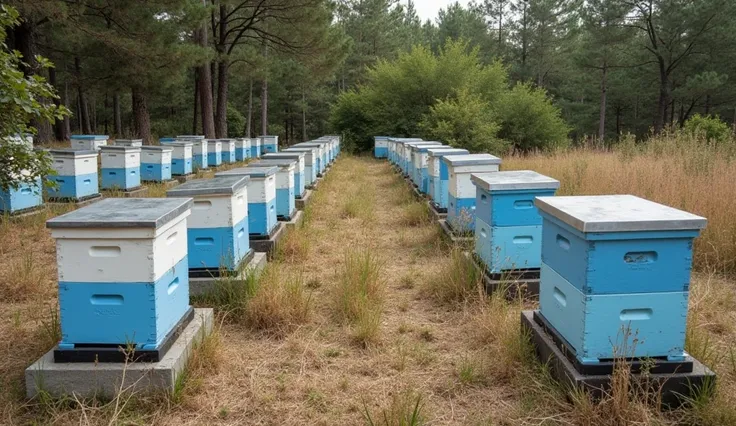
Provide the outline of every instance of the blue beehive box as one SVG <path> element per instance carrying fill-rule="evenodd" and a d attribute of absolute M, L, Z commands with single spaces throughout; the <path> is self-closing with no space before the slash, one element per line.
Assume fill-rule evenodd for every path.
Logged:
<path fill-rule="evenodd" d="M 191 215 L 187 220 L 188 243 L 188 262 L 190 271 L 212 270 L 217 271 L 221 269 L 234 271 L 250 252 L 248 220 L 248 190 L 249 176 L 228 176 L 215 179 L 203 179 L 190 181 L 166 192 L 169 198 L 193 198 L 194 202 Z"/>
<path fill-rule="evenodd" d="M 111 189 L 128 190 L 140 187 L 141 183 L 140 163 L 141 155 L 141 147 L 115 146 L 104 146 L 100 148 L 101 166 L 101 185 L 102 189 L 113 190 Z"/>
<path fill-rule="evenodd" d="M 311 188 L 316 181 L 317 180 L 319 155 L 319 149 L 315 147 L 289 147 L 276 154 L 271 155 L 292 154 L 304 155 L 304 165 L 305 187 Z"/>
<path fill-rule="evenodd" d="M 186 222 L 190 212 L 191 199 L 132 199 L 114 198 L 108 199 L 47 221 L 47 226 L 56 242 L 59 289 L 60 318 L 62 337 L 59 349 L 73 350 L 91 346 L 131 346 L 137 350 L 158 349 L 167 336 L 189 311 L 189 293 Z"/>
<path fill-rule="evenodd" d="M 251 158 L 259 158 L 262 154 L 262 139 L 260 138 L 252 138 L 251 141 Z"/>
<path fill-rule="evenodd" d="M 99 151 L 100 147 L 106 146 L 109 138 L 109 136 L 105 135 L 71 135 L 71 148 L 77 150 L 86 150 Z"/>
<path fill-rule="evenodd" d="M 328 148 L 327 143 L 322 141 L 318 142 L 305 142 L 293 145 L 290 149 L 293 148 L 316 148 L 318 157 L 317 166 L 317 176 L 322 176 L 326 169 L 329 163 L 328 154 Z"/>
<path fill-rule="evenodd" d="M 471 181 L 476 187 L 475 234 L 475 254 L 480 258 L 491 273 L 501 273 L 506 271 L 536 269 L 541 267 L 542 218 L 534 204 L 535 197 L 544 196 L 553 196 L 559 187 L 559 181 L 532 171 L 508 171 L 471 175 Z"/>
<path fill-rule="evenodd" d="M 277 225 L 276 200 L 276 174 L 279 167 L 271 166 L 264 166 L 260 167 L 244 167 L 216 173 L 215 177 L 240 176 L 246 176 L 250 177 L 248 192 L 248 226 L 250 235 L 256 237 L 264 237 L 270 235 Z"/>
<path fill-rule="evenodd" d="M 248 138 L 236 138 L 236 161 L 244 161 L 250 158 L 250 152 L 251 140 Z"/>
<path fill-rule="evenodd" d="M 193 142 L 178 141 L 166 144 L 173 148 L 172 155 L 172 175 L 177 176 L 184 176 L 192 174 L 193 170 Z"/>
<path fill-rule="evenodd" d="M 443 210 L 447 210 L 448 184 L 448 175 L 447 168 L 440 159 L 447 155 L 465 155 L 470 153 L 466 149 L 450 148 L 450 149 L 442 147 L 437 148 L 427 147 L 428 160 L 427 158 L 428 165 L 427 169 L 428 181 L 428 193 L 436 209 Z"/>
<path fill-rule="evenodd" d="M 230 164 L 237 162 L 236 155 L 236 143 L 234 139 L 221 139 L 222 159 L 223 163 Z"/>
<path fill-rule="evenodd" d="M 374 136 L 374 154 L 375 158 L 387 158 L 388 154 L 388 136 Z"/>
<path fill-rule="evenodd" d="M 98 151 L 67 149 L 53 149 L 48 151 L 52 158 L 52 167 L 56 174 L 47 178 L 54 182 L 55 186 L 48 189 L 49 198 L 55 200 L 83 200 L 99 196 L 98 163 Z"/>
<path fill-rule="evenodd" d="M 11 188 L 7 190 L 0 190 L 0 214 L 14 214 L 31 210 L 40 206 L 43 204 L 42 183 L 41 179 L 37 178 L 33 184 L 27 183 L 20 183 L 17 188 Z"/>
<path fill-rule="evenodd" d="M 305 194 L 306 186 L 312 184 L 307 180 L 312 177 L 307 175 L 306 166 L 306 152 L 287 152 L 283 151 L 278 153 L 265 154 L 262 158 L 264 160 L 291 160 L 296 162 L 295 175 L 295 194 L 296 198 L 302 198 Z"/>
<path fill-rule="evenodd" d="M 208 166 L 217 167 L 221 165 L 223 161 L 222 146 L 222 142 L 219 140 L 210 139 L 212 140 L 206 140 L 207 142 L 208 157 L 207 158 Z"/>
<path fill-rule="evenodd" d="M 270 167 L 274 166 L 279 168 L 276 175 L 276 208 L 277 218 L 281 220 L 289 221 L 296 215 L 295 173 L 298 163 L 294 160 L 287 159 L 283 160 L 261 160 L 257 162 L 249 164 L 247 167 L 255 168 Z"/>
<path fill-rule="evenodd" d="M 706 225 L 704 218 L 630 195 L 561 197 L 541 197 L 534 200 L 543 218 L 542 257 L 540 296 L 540 314 L 565 340 L 581 363 L 588 364 L 620 357 L 639 357 L 664 358 L 675 361 L 683 360 L 693 240 Z"/>
<path fill-rule="evenodd" d="M 474 222 L 476 205 L 476 190 L 471 180 L 471 174 L 475 173 L 494 172 L 498 171 L 502 159 L 489 154 L 470 154 L 468 155 L 449 155 L 442 157 L 443 164 L 447 167 L 448 175 L 448 196 L 447 221 L 454 231 L 460 233 L 473 232 L 475 228 Z"/>
<path fill-rule="evenodd" d="M 262 143 L 261 154 L 262 155 L 269 153 L 274 153 L 278 152 L 278 136 L 274 135 L 269 135 L 265 136 L 261 136 Z"/>
<path fill-rule="evenodd" d="M 422 194 L 429 194 L 429 149 L 438 150 L 440 149 L 453 150 L 455 149 L 446 145 L 416 145 L 414 148 L 413 159 L 415 167 L 416 179 L 415 183 Z"/>
<path fill-rule="evenodd" d="M 409 156 L 408 160 L 409 166 L 409 177 L 413 184 L 418 187 L 421 185 L 422 173 L 421 169 L 422 165 L 420 161 L 419 149 L 423 147 L 431 147 L 429 146 L 440 147 L 445 146 L 441 142 L 431 141 L 423 141 L 425 142 L 410 143 L 408 144 L 409 150 Z"/>
<path fill-rule="evenodd" d="M 173 147 L 165 146 L 143 146 L 141 149 L 141 180 L 147 182 L 165 182 L 172 179 L 172 159 Z"/>

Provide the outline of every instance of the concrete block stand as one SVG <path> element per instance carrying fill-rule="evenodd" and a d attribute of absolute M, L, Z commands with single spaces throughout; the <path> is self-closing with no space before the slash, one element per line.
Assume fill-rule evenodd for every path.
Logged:
<path fill-rule="evenodd" d="M 303 210 L 309 203 L 309 201 L 312 195 L 312 190 L 307 189 L 302 197 L 296 199 L 296 207 L 301 210 Z"/>
<path fill-rule="evenodd" d="M 217 288 L 218 283 L 222 280 L 227 280 L 242 281 L 249 272 L 254 271 L 261 272 L 267 264 L 267 253 L 255 252 L 252 258 L 246 265 L 242 267 L 240 275 L 235 277 L 227 277 L 221 278 L 217 277 L 199 278 L 189 278 L 189 285 L 190 297 L 203 295 L 211 292 Z"/>
<path fill-rule="evenodd" d="M 52 397 L 61 397 L 67 395 L 75 395 L 81 398 L 97 397 L 102 398 L 113 398 L 123 389 L 132 392 L 172 392 L 179 377 L 183 372 L 192 353 L 198 343 L 213 331 L 214 315 L 213 310 L 209 308 L 195 309 L 194 317 L 172 345 L 161 361 L 153 363 L 54 363 L 54 350 L 49 351 L 25 370 L 26 393 L 29 398 L 33 398 L 42 390 L 49 393 Z"/>
<path fill-rule="evenodd" d="M 286 228 L 285 222 L 277 222 L 277 223 L 273 231 L 269 234 L 268 238 L 264 237 L 258 237 L 250 236 L 250 246 L 255 252 L 267 253 L 269 259 L 272 259 L 277 243 L 284 237 Z"/>

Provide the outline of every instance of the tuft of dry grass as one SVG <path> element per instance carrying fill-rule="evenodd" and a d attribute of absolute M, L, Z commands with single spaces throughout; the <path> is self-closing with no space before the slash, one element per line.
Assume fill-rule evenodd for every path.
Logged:
<path fill-rule="evenodd" d="M 282 273 L 277 265 L 268 267 L 261 276 L 258 284 L 246 306 L 245 313 L 245 319 L 252 328 L 272 334 L 283 335 L 308 321 L 311 313 L 311 293 L 307 292 L 303 277 L 299 275 L 286 275 Z"/>
<path fill-rule="evenodd" d="M 293 264 L 299 262 L 303 262 L 308 255 L 311 244 L 311 237 L 305 225 L 303 225 L 290 231 L 277 245 L 275 258 L 282 262 Z"/>
<path fill-rule="evenodd" d="M 385 289 L 385 284 L 381 278 L 381 261 L 368 249 L 361 250 L 349 250 L 345 256 L 342 270 L 332 295 L 333 308 L 336 318 L 343 323 L 350 323 L 353 327 L 353 338 L 359 343 L 364 345 L 377 342 L 380 327 Z"/>
<path fill-rule="evenodd" d="M 407 388 L 392 395 L 390 402 L 387 405 L 372 411 L 368 407 L 364 401 L 363 413 L 367 425 L 372 426 L 417 426 L 427 424 L 423 412 L 425 407 L 422 394 L 411 389 Z"/>
<path fill-rule="evenodd" d="M 431 218 L 430 215 L 429 208 L 425 202 L 416 201 L 407 205 L 404 209 L 404 213 L 402 223 L 403 225 L 411 227 L 416 227 L 425 225 L 429 223 Z"/>
<path fill-rule="evenodd" d="M 437 301 L 443 303 L 458 304 L 462 304 L 477 298 L 484 293 L 483 284 L 483 278 L 481 272 L 476 268 L 472 259 L 468 254 L 459 247 L 451 248 L 444 261 L 438 274 L 428 281 L 427 288 L 429 295 Z"/>

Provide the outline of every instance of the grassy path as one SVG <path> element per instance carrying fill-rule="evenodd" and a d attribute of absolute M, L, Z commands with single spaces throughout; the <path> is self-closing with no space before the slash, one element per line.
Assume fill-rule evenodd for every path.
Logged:
<path fill-rule="evenodd" d="M 9 245 L 4 253 L 24 252 L 19 238 L 35 238 L 32 259 L 44 261 L 22 273 L 29 281 L 23 288 L 39 287 L 36 296 L 0 305 L 18 314 L 0 316 L 0 331 L 9 338 L 0 345 L 0 384 L 12 390 L 0 393 L 0 424 L 26 422 L 65 424 L 138 424 L 185 425 L 216 424 L 297 425 L 364 425 L 367 413 L 379 424 L 399 425 L 420 424 L 400 421 L 418 411 L 425 424 L 623 424 L 635 420 L 640 424 L 665 424 L 672 420 L 637 403 L 594 406 L 586 401 L 570 404 L 531 359 L 529 349 L 519 337 L 519 305 L 492 298 L 478 297 L 463 257 L 443 242 L 438 227 L 430 221 L 424 206 L 415 200 L 405 182 L 386 163 L 366 158 L 344 157 L 335 164 L 313 196 L 304 225 L 290 233 L 258 285 L 218 301 L 219 331 L 198 350 L 183 390 L 170 397 L 136 395 L 108 403 L 35 402 L 24 407 L 22 369 L 49 346 L 43 311 L 54 306 L 53 293 L 54 245 L 41 223 L 20 230 L 0 229 Z M 728 387 L 718 404 L 728 404 L 733 394 Z M 22 259 L 16 259 L 13 268 L 24 268 Z"/>

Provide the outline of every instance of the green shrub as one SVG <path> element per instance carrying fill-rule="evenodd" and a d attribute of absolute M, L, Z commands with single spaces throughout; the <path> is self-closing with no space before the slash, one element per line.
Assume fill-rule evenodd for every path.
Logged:
<path fill-rule="evenodd" d="M 732 132 L 728 124 L 720 120 L 719 116 L 703 116 L 699 114 L 696 114 L 687 120 L 684 126 L 684 131 L 694 136 L 700 136 L 705 137 L 707 141 L 714 141 L 720 143 L 731 141 Z"/>
<path fill-rule="evenodd" d="M 562 118 L 560 109 L 553 105 L 544 89 L 535 88 L 528 84 L 519 83 L 503 96 L 497 110 L 500 125 L 499 136 L 513 144 L 514 148 L 523 151 L 529 151 L 537 149 L 548 149 L 563 146 L 569 143 L 568 136 L 569 128 Z"/>

